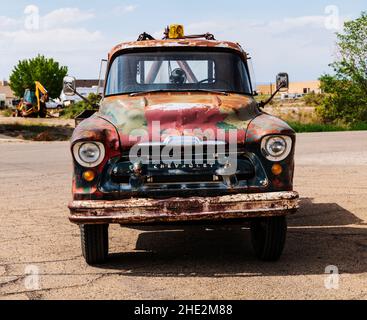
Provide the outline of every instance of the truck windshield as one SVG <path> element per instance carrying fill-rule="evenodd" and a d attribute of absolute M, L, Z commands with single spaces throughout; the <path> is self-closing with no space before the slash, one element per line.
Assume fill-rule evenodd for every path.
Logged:
<path fill-rule="evenodd" d="M 230 92 L 244 94 L 252 94 L 252 90 L 247 66 L 240 56 L 234 52 L 209 50 L 194 51 L 174 50 L 162 50 L 145 52 L 126 53 L 116 57 L 111 65 L 107 79 L 105 95 L 111 95 L 135 93 L 154 91 L 199 91 L 204 90 L 213 91 Z"/>

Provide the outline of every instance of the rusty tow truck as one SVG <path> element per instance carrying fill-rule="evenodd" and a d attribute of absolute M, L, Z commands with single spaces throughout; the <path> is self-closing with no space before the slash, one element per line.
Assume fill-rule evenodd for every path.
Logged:
<path fill-rule="evenodd" d="M 277 118 L 262 111 L 262 107 L 278 92 L 288 88 L 288 74 L 282 73 L 277 76 L 277 90 L 268 101 L 257 103 L 254 98 L 256 94 L 250 77 L 249 56 L 239 44 L 225 41 L 217 41 L 212 34 L 194 35 L 184 35 L 183 26 L 173 25 L 166 29 L 163 40 L 157 40 L 147 33 L 142 33 L 137 41 L 119 44 L 109 53 L 104 92 L 98 111 L 77 126 L 71 140 L 71 152 L 73 157 L 74 173 L 72 182 L 73 200 L 69 205 L 71 222 L 80 225 L 83 255 L 88 264 L 102 263 L 107 259 L 109 243 L 108 234 L 109 224 L 133 227 L 144 225 L 158 225 L 188 223 L 249 223 L 254 251 L 259 259 L 267 261 L 279 260 L 284 247 L 287 229 L 286 216 L 297 211 L 299 195 L 293 189 L 295 132 L 289 125 Z M 75 95 L 75 78 L 67 76 L 64 80 L 64 93 Z"/>

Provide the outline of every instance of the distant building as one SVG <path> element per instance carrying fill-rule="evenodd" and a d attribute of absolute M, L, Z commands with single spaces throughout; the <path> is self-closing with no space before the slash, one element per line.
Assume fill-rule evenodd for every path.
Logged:
<path fill-rule="evenodd" d="M 290 82 L 289 86 L 289 90 L 285 93 L 292 94 L 305 94 L 313 92 L 316 93 L 321 93 L 320 84 L 320 80 L 316 80 L 314 81 L 294 82 Z M 276 89 L 276 87 L 275 83 L 270 83 L 268 84 L 258 85 L 257 87 L 257 91 L 259 94 L 263 94 L 268 95 L 273 93 Z"/>
<path fill-rule="evenodd" d="M 0 109 L 10 108 L 12 105 L 13 100 L 16 98 L 10 87 L 8 82 L 6 81 L 0 81 Z"/>
<path fill-rule="evenodd" d="M 99 83 L 99 80 L 92 79 L 84 80 L 82 79 L 78 80 L 77 78 L 76 83 L 76 87 L 79 88 L 77 87 L 83 88 L 87 88 L 98 87 Z"/>

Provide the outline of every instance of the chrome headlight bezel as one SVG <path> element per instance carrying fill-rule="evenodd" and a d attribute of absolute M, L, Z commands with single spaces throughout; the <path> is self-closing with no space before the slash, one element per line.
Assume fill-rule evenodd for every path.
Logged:
<path fill-rule="evenodd" d="M 261 151 L 265 158 L 271 161 L 276 162 L 282 161 L 288 157 L 292 150 L 293 142 L 291 137 L 282 135 L 270 135 L 263 138 L 261 144 Z M 279 146 L 283 145 L 283 150 L 277 154 L 271 150 L 271 144 L 275 144 L 276 142 Z"/>
<path fill-rule="evenodd" d="M 79 164 L 84 167 L 88 168 L 92 168 L 96 167 L 102 163 L 105 157 L 105 148 L 102 142 L 86 141 L 84 142 L 79 142 L 74 145 L 72 149 L 74 157 L 78 164 Z M 98 157 L 94 160 L 92 161 L 88 161 L 84 158 L 83 160 L 83 157 L 80 152 L 82 147 L 85 147 L 86 145 L 90 145 L 97 148 L 99 153 Z"/>

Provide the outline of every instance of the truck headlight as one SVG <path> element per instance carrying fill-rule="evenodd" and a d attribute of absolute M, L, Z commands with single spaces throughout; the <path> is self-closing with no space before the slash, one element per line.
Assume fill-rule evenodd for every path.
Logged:
<path fill-rule="evenodd" d="M 73 152 L 75 159 L 81 166 L 90 168 L 95 167 L 102 163 L 104 159 L 105 155 L 105 149 L 103 144 L 99 142 L 78 142 L 73 147 Z"/>
<path fill-rule="evenodd" d="M 261 145 L 261 150 L 263 154 L 268 160 L 273 161 L 281 161 L 288 157 L 292 149 L 292 139 L 288 136 L 268 136 L 263 138 Z"/>

